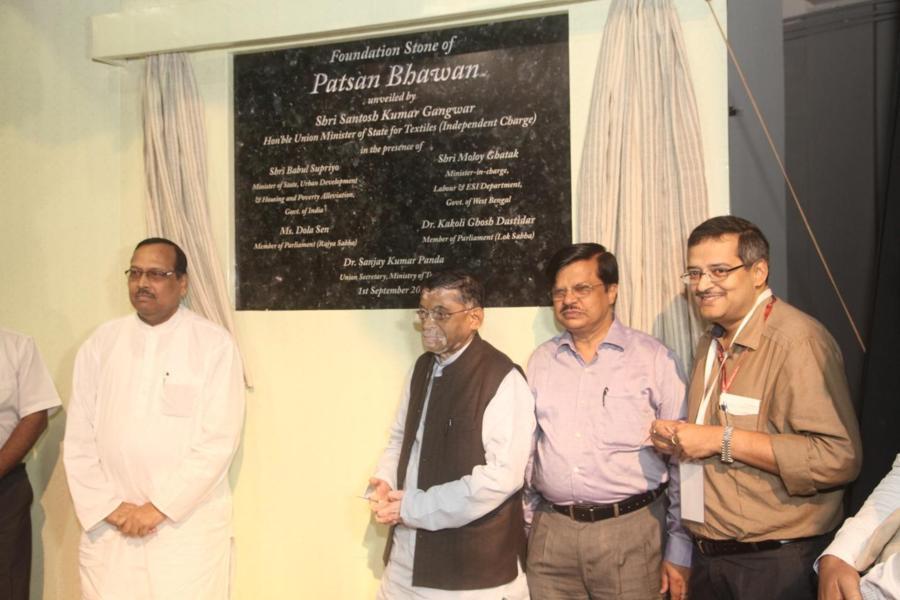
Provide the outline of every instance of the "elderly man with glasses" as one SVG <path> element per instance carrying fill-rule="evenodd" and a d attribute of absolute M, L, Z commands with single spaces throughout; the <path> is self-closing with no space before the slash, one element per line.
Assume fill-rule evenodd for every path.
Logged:
<path fill-rule="evenodd" d="M 83 527 L 79 552 L 82 598 L 89 600 L 124 598 L 131 600 L 225 600 L 229 595 L 232 542 L 232 508 L 228 469 L 240 439 L 244 406 L 242 364 L 232 337 L 221 327 L 179 305 L 188 287 L 187 258 L 178 245 L 164 238 L 150 238 L 137 244 L 126 272 L 130 300 L 137 313 L 102 324 L 81 347 L 76 358 L 64 445 L 64 464 L 76 514 Z"/>
<path fill-rule="evenodd" d="M 423 283 L 417 316 L 425 353 L 416 361 L 402 389 L 400 405 L 390 433 L 390 441 L 377 466 L 367 494 L 377 522 L 392 525 L 384 555 L 386 564 L 378 599 L 404 598 L 469 600 L 528 599 L 528 592 L 523 570 L 525 543 L 521 490 L 534 431 L 533 398 L 519 369 L 508 357 L 480 338 L 478 331 L 484 318 L 482 285 L 465 271 L 449 271 L 434 275 Z"/>
<path fill-rule="evenodd" d="M 814 599 L 816 595 L 811 566 L 842 519 L 843 487 L 858 475 L 861 459 L 860 437 L 838 346 L 821 324 L 772 294 L 768 286 L 768 242 L 756 225 L 734 216 L 712 218 L 695 228 L 688 240 L 688 266 L 683 278 L 702 317 L 712 325 L 699 342 L 688 392 L 688 421 L 660 420 L 651 427 L 653 443 L 661 453 L 677 455 L 682 463 L 682 520 L 692 535 L 695 548 L 689 588 L 694 600 Z"/>
<path fill-rule="evenodd" d="M 527 376 L 535 398 L 538 427 L 536 447 L 528 479 L 529 513 L 533 514 L 529 544 L 527 574 L 533 600 L 645 600 L 665 594 L 676 600 L 684 598 L 691 557 L 690 540 L 678 521 L 678 465 L 655 452 L 647 432 L 653 419 L 679 419 L 685 415 L 685 382 L 675 355 L 657 339 L 621 324 L 614 312 L 618 291 L 618 265 L 615 257 L 600 244 L 582 243 L 564 247 L 549 260 L 546 268 L 556 320 L 565 331 L 536 348 L 528 364 Z"/>

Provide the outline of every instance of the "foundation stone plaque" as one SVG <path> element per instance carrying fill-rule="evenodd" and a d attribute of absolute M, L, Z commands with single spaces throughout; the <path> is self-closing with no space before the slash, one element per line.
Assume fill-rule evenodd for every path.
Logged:
<path fill-rule="evenodd" d="M 241 55 L 234 57 L 235 170 L 237 303 L 240 310 L 404 308 L 417 306 L 421 281 L 437 270 L 458 267 L 469 269 L 485 281 L 489 306 L 547 305 L 549 296 L 540 271 L 548 255 L 571 239 L 571 224 L 567 15 L 560 15 Z"/>

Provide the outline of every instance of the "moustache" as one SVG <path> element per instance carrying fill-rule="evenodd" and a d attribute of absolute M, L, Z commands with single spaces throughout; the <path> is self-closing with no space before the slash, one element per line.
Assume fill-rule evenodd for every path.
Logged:
<path fill-rule="evenodd" d="M 695 296 L 702 299 L 711 296 L 721 295 L 720 294 L 719 292 L 709 291 L 702 291 L 704 292 L 697 291 L 696 293 L 695 291 Z"/>
<path fill-rule="evenodd" d="M 155 295 L 149 289 L 145 288 L 139 288 L 135 294 L 135 297 L 145 297 L 151 299 L 155 299 Z"/>
<path fill-rule="evenodd" d="M 422 330 L 421 335 L 423 339 L 439 339 L 443 338 L 443 332 L 439 328 L 435 327 L 430 327 Z"/>

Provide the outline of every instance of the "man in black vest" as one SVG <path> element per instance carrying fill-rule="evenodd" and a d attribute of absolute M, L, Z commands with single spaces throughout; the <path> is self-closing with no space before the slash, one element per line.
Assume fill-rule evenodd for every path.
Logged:
<path fill-rule="evenodd" d="M 463 271 L 446 271 L 424 281 L 417 314 L 425 353 L 418 358 L 405 384 L 389 443 L 370 482 L 370 500 L 377 522 L 392 525 L 384 555 L 386 566 L 377 598 L 381 598 L 528 599 L 528 591 L 522 568 L 525 544 L 521 490 L 535 426 L 533 397 L 520 370 L 508 357 L 481 339 L 477 332 L 483 321 L 483 286 L 470 274 Z"/>

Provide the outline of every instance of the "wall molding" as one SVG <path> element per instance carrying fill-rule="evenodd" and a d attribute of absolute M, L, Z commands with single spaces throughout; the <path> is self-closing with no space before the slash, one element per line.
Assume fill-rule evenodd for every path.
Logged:
<path fill-rule="evenodd" d="M 257 4 L 234 0 L 202 0 L 194 2 L 172 4 L 136 11 L 104 14 L 91 17 L 91 58 L 96 61 L 113 64 L 154 54 L 173 52 L 194 52 L 214 49 L 296 45 L 333 38 L 350 38 L 389 30 L 412 29 L 449 21 L 498 18 L 527 11 L 559 9 L 590 0 L 483 0 L 468 10 L 460 11 L 455 0 L 399 0 L 371 2 L 367 11 L 346 11 L 341 3 L 310 3 L 293 0 L 274 0 L 263 14 Z"/>
<path fill-rule="evenodd" d="M 784 20 L 784 40 L 788 41 L 826 32 L 865 25 L 870 25 L 881 21 L 892 20 L 900 18 L 900 0 L 869 0 L 867 1 L 825 10 L 821 10 L 790 18 Z"/>

